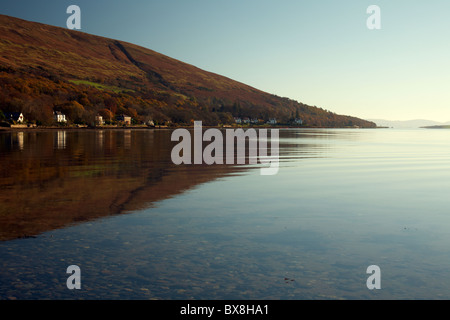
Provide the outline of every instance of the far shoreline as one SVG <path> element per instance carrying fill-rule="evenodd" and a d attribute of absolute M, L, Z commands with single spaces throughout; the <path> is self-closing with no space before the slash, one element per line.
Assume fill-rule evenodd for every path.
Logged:
<path fill-rule="evenodd" d="M 450 129 L 450 125 L 437 125 L 435 126 L 427 126 L 421 127 L 419 128 L 428 129 Z"/>

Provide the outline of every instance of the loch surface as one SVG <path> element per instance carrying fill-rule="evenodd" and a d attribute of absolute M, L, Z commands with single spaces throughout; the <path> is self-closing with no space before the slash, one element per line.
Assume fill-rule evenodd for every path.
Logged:
<path fill-rule="evenodd" d="M 260 165 L 174 165 L 171 160 L 171 130 L 65 130 L 0 132 L 0 299 L 222 299 L 293 300 L 316 299 L 450 299 L 450 131 L 418 129 L 280 129 L 279 170 L 276 175 L 264 176 L 260 174 Z M 379 265 L 381 272 L 381 289 L 369 290 L 366 284 L 369 275 L 366 271 L 370 265 Z M 81 269 L 81 290 L 69 290 L 66 284 L 69 275 L 66 271 L 73 264 Z"/>

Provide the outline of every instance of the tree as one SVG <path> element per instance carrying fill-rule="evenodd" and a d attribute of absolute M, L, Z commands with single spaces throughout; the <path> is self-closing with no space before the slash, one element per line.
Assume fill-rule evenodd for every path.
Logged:
<path fill-rule="evenodd" d="M 113 116 L 114 116 L 112 112 L 110 110 L 106 109 L 102 109 L 97 113 L 102 116 L 105 121 L 112 121 Z"/>
<path fill-rule="evenodd" d="M 80 123 L 84 121 L 83 117 L 85 110 L 83 106 L 81 104 L 76 101 L 71 101 L 61 106 L 61 111 L 65 114 L 66 114 L 67 118 L 75 123 Z"/>
<path fill-rule="evenodd" d="M 90 105 L 90 102 L 86 93 L 81 93 L 83 94 L 80 94 L 78 98 L 78 102 L 82 105 L 86 106 Z"/>
<path fill-rule="evenodd" d="M 136 109 L 129 107 L 127 110 L 127 114 L 134 119 L 137 119 L 138 118 L 138 114 L 136 110 Z"/>

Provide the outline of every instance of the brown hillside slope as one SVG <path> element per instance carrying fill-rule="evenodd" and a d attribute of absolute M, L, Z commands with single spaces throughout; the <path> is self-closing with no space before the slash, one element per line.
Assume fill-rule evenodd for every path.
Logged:
<path fill-rule="evenodd" d="M 165 95 L 163 112 L 176 123 L 177 118 L 195 117 L 199 121 L 203 117 L 223 122 L 233 116 L 252 117 L 266 119 L 275 117 L 285 122 L 297 115 L 306 121 L 308 125 L 336 127 L 354 125 L 365 127 L 375 127 L 374 123 L 352 117 L 340 116 L 330 112 L 267 93 L 220 75 L 211 73 L 148 49 L 129 43 L 61 28 L 0 15 L 0 70 L 10 73 L 15 72 L 14 77 L 23 79 L 36 75 L 43 76 L 53 81 L 63 81 L 84 80 L 132 90 L 137 93 L 134 97 L 138 96 L 146 102 L 152 99 L 162 101 L 161 94 Z M 11 103 L 11 95 L 3 97 L 7 111 L 13 111 L 25 103 Z M 102 103 L 77 101 L 88 110 L 96 111 Z M 45 101 L 51 101 L 53 107 L 57 107 L 62 98 L 46 97 Z M 72 90 L 59 84 L 51 90 Z M 204 113 L 212 110 L 223 113 L 217 116 Z M 190 113 L 181 117 L 173 114 L 181 111 Z M 124 103 L 122 111 L 126 113 L 129 107 Z M 132 101 L 134 105 L 142 103 L 138 101 Z M 81 96 L 79 92 L 74 96 Z"/>

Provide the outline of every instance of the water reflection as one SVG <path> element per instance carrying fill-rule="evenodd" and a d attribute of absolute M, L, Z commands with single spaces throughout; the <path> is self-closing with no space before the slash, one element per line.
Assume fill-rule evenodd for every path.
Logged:
<path fill-rule="evenodd" d="M 229 166 L 176 166 L 171 163 L 170 154 L 173 144 L 170 140 L 170 131 L 150 131 L 112 130 L 110 131 L 65 131 L 2 133 L 0 149 L 0 190 L 0 239 L 4 240 L 35 235 L 48 230 L 65 226 L 75 222 L 85 221 L 108 215 L 116 214 L 149 206 L 152 202 L 167 198 L 190 188 L 195 185 L 244 168 L 236 169 Z"/>
<path fill-rule="evenodd" d="M 0 231 L 3 240 L 0 244 L 0 298 L 151 299 L 337 299 L 448 298 L 450 281 L 445 266 L 450 264 L 448 198 L 450 186 L 450 135 L 447 131 L 335 130 L 280 130 L 280 170 L 276 176 L 260 176 L 259 165 L 214 166 L 198 165 L 174 166 L 170 158 L 172 143 L 170 130 L 119 130 L 66 131 L 64 149 L 56 149 L 57 131 L 24 131 L 22 148 L 14 132 L 0 134 Z M 75 293 L 66 290 L 64 272 L 70 264 L 79 264 L 83 273 L 83 290 Z M 382 269 L 382 290 L 375 292 L 366 288 L 366 268 L 374 263 Z"/>
<path fill-rule="evenodd" d="M 14 132 L 10 135 L 5 137 L 3 137 L 3 144 L 8 146 L 13 149 L 23 150 L 24 146 L 24 132 Z"/>
<path fill-rule="evenodd" d="M 96 139 L 97 143 L 97 147 L 101 150 L 103 149 L 104 145 L 104 131 L 102 130 L 98 130 L 100 131 L 97 131 Z"/>
<path fill-rule="evenodd" d="M 66 131 L 58 131 L 57 130 L 55 139 L 56 141 L 55 146 L 56 144 L 56 149 L 65 149 L 66 147 Z"/>
<path fill-rule="evenodd" d="M 62 227 L 73 223 L 147 207 L 156 201 L 170 197 L 203 182 L 209 181 L 230 173 L 251 169 L 253 166 L 220 166 L 216 165 L 174 166 L 170 158 L 171 150 L 175 143 L 170 140 L 171 130 L 118 130 L 66 131 L 59 131 L 2 132 L 0 150 L 1 156 L 0 185 L 1 193 L 0 240 L 35 235 L 50 229 Z M 280 161 L 288 162 L 303 157 L 323 157 L 325 148 L 331 148 L 327 143 L 317 143 L 315 134 L 311 139 L 298 139 L 297 132 L 286 130 L 280 135 Z"/>
<path fill-rule="evenodd" d="M 131 130 L 124 130 L 123 132 L 124 144 L 124 148 L 126 149 L 130 149 L 131 147 L 131 141 L 132 137 L 131 134 Z"/>
<path fill-rule="evenodd" d="M 24 144 L 24 133 L 22 132 L 18 132 L 17 135 L 17 143 L 20 150 L 23 150 Z"/>

